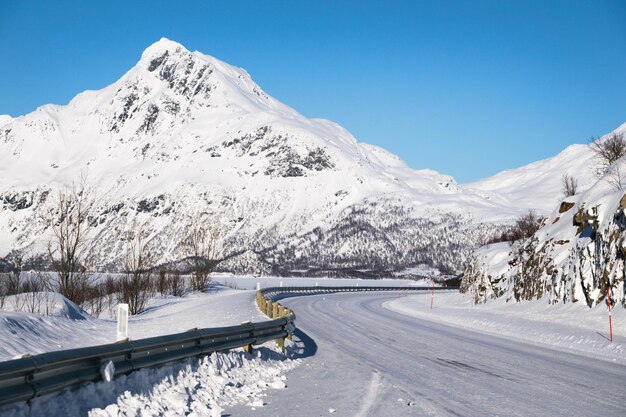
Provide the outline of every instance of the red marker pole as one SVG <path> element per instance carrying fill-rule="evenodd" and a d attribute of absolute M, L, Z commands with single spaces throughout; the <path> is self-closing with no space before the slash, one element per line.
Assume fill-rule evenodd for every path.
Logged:
<path fill-rule="evenodd" d="M 610 286 L 607 290 L 607 297 L 608 302 L 607 304 L 609 320 L 610 340 L 611 344 L 613 339 L 612 334 L 612 318 L 611 305 L 610 290 Z"/>
<path fill-rule="evenodd" d="M 435 293 L 435 289 L 434 280 L 432 282 L 432 292 L 430 306 L 430 310 L 432 310 L 434 298 Z"/>

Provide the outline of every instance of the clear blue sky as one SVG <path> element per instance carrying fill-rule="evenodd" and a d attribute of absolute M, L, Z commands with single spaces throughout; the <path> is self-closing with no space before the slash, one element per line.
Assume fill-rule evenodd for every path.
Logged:
<path fill-rule="evenodd" d="M 603 135 L 626 121 L 626 1 L 499 1 L 222 1 L 70 1 L 0 0 L 0 114 L 23 115 L 46 103 L 66 104 L 75 94 L 87 89 L 99 89 L 113 82 L 137 62 L 143 49 L 163 36 L 246 69 L 264 90 L 307 116 L 332 119 L 350 130 L 360 141 L 377 144 L 397 154 L 414 168 L 429 168 L 453 175 L 463 183 L 556 154 L 571 143 L 584 143 L 592 135 Z"/>

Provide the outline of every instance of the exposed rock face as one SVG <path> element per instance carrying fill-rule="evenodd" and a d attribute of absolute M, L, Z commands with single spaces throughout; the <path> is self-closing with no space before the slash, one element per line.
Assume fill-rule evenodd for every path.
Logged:
<path fill-rule="evenodd" d="M 472 294 L 477 302 L 483 302 L 489 299 L 503 296 L 510 300 L 518 301 L 545 298 L 551 303 L 570 302 L 580 302 L 593 306 L 606 301 L 608 292 L 614 304 L 626 306 L 624 279 L 626 271 L 626 195 L 623 190 L 617 190 L 603 177 L 590 189 L 583 193 L 566 199 L 546 219 L 542 227 L 530 238 L 523 242 L 507 243 L 483 247 L 475 251 L 465 269 L 461 288 L 462 292 Z"/>

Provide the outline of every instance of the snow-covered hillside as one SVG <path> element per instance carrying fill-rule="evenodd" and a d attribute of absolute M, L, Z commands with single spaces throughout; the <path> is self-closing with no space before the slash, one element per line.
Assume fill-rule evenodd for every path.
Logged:
<path fill-rule="evenodd" d="M 612 302 L 626 306 L 624 279 L 626 271 L 626 195 L 624 189 L 618 189 L 615 185 L 615 174 L 618 167 L 623 173 L 626 165 L 626 156 L 614 163 L 612 169 L 585 191 L 563 199 L 547 217 L 539 230 L 526 241 L 513 244 L 499 243 L 480 248 L 471 257 L 463 277 L 462 291 L 473 294 L 477 302 L 502 296 L 513 300 L 529 300 L 547 297 L 550 303 L 579 301 L 593 306 L 605 301 L 609 290 Z M 615 133 L 626 134 L 626 124 L 618 128 Z"/>
<path fill-rule="evenodd" d="M 537 191 L 533 183 L 542 179 L 523 172 L 507 183 L 528 182 L 517 195 L 499 179 L 475 183 L 468 188 L 458 185 L 452 177 L 429 170 L 413 170 L 394 155 L 378 147 L 359 143 L 349 132 L 331 121 L 307 118 L 267 95 L 245 71 L 198 52 L 190 52 L 177 43 L 163 38 L 146 49 L 138 63 L 111 86 L 77 95 L 68 105 L 46 105 L 23 117 L 0 116 L 0 257 L 11 257 L 18 251 L 33 255 L 45 253 L 51 232 L 41 218 L 53 210 L 57 190 L 86 176 L 95 205 L 90 215 L 88 257 L 92 268 L 116 269 L 124 252 L 124 240 L 140 231 L 148 249 L 159 262 L 175 261 L 185 256 L 180 246 L 191 223 L 201 221 L 217 232 L 223 253 L 233 255 L 220 268 L 236 272 L 285 274 L 305 270 L 311 273 L 381 273 L 426 264 L 450 271 L 461 271 L 466 255 L 499 224 L 510 221 L 531 203 L 511 204 L 522 193 Z M 532 169 L 557 180 L 562 174 L 559 158 Z M 547 204 L 541 198 L 532 201 L 540 208 Z M 586 147 L 575 147 L 573 152 L 584 153 Z M 554 186 L 540 191 L 552 195 Z"/>
<path fill-rule="evenodd" d="M 565 173 L 576 179 L 580 190 L 585 190 L 591 187 L 597 179 L 594 175 L 592 159 L 593 154 L 588 145 L 575 144 L 568 147 L 556 156 L 532 163 L 519 168 L 503 171 L 491 177 L 467 184 L 466 188 L 497 201 L 506 206 L 537 210 L 541 212 L 549 212 L 562 199 L 562 178 Z"/>

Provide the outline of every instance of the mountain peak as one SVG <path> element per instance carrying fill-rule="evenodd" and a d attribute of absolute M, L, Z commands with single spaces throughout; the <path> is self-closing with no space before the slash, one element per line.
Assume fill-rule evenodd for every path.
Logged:
<path fill-rule="evenodd" d="M 163 37 L 158 41 L 146 48 L 142 54 L 141 60 L 149 59 L 156 56 L 161 56 L 165 53 L 173 53 L 179 51 L 189 52 L 183 45 L 179 43 Z"/>

